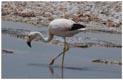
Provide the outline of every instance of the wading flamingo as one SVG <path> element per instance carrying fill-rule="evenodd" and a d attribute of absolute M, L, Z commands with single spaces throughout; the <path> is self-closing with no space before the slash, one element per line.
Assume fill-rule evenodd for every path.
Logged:
<path fill-rule="evenodd" d="M 66 41 L 66 37 L 71 37 L 76 34 L 82 31 L 85 31 L 86 29 L 86 27 L 85 26 L 74 22 L 74 21 L 67 19 L 56 19 L 52 21 L 51 21 L 48 27 L 48 35 L 49 33 L 48 37 L 43 37 L 43 35 L 39 32 L 31 32 L 28 34 L 27 43 L 30 48 L 31 46 L 31 41 L 34 39 L 39 39 L 44 42 L 49 42 L 53 39 L 54 35 L 56 36 L 63 37 L 64 41 L 64 47 L 62 52 L 51 60 L 50 65 L 52 65 L 57 58 L 61 55 L 63 54 L 62 61 L 62 68 L 64 63 L 64 58 L 65 52 L 69 50 L 69 46 L 67 42 Z"/>

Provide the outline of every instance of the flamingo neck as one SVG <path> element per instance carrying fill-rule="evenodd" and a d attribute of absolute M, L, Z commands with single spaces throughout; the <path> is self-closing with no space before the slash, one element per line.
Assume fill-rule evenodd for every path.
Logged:
<path fill-rule="evenodd" d="M 49 33 L 48 32 L 48 36 L 46 37 L 44 37 L 42 33 L 38 32 L 39 36 L 41 40 L 41 41 L 45 42 L 49 42 L 53 39 L 53 35 Z"/>

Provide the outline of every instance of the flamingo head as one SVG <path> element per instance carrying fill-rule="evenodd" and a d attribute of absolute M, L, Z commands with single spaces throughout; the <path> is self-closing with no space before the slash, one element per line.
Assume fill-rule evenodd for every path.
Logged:
<path fill-rule="evenodd" d="M 39 37 L 39 32 L 30 32 L 27 37 L 27 44 L 31 49 L 31 41 L 35 39 L 38 39 Z"/>

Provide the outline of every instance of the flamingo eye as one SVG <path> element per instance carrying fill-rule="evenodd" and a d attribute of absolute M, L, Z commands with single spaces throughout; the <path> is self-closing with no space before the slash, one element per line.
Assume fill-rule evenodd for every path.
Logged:
<path fill-rule="evenodd" d="M 28 37 L 31 38 L 30 34 Z"/>

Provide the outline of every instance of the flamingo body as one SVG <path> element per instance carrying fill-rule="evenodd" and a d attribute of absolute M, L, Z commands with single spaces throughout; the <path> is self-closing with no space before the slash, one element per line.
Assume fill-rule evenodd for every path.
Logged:
<path fill-rule="evenodd" d="M 65 38 L 64 39 L 64 45 L 63 52 L 61 52 L 61 53 L 51 60 L 50 65 L 52 65 L 57 58 L 61 55 L 63 54 L 62 63 L 62 68 L 63 66 L 65 52 L 69 50 L 69 46 L 66 41 L 66 37 L 71 37 L 76 34 L 82 31 L 86 30 L 85 26 L 74 22 L 74 21 L 67 19 L 56 19 L 54 20 L 49 23 L 48 30 L 48 37 L 44 37 L 42 34 L 42 33 L 35 31 L 37 32 L 30 32 L 28 35 L 27 43 L 29 46 L 30 48 L 31 46 L 31 41 L 34 39 L 39 39 L 43 41 L 44 42 L 49 42 L 53 39 L 54 35 L 57 36 Z"/>
<path fill-rule="evenodd" d="M 81 31 L 78 30 L 81 28 L 86 28 L 82 25 L 78 26 L 74 25 L 76 24 L 74 21 L 66 19 L 56 19 L 52 21 L 49 25 L 49 32 L 54 35 L 62 37 L 71 37 L 75 34 Z M 75 29 L 75 27 L 76 27 L 76 28 Z"/>

